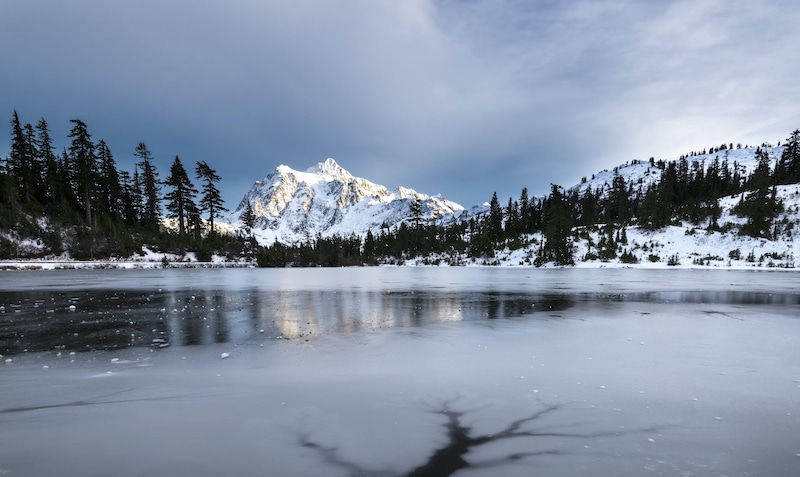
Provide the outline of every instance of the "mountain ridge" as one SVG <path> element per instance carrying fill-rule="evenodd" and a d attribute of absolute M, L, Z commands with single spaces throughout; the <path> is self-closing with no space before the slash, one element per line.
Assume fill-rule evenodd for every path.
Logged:
<path fill-rule="evenodd" d="M 331 158 L 301 171 L 282 164 L 255 184 L 244 196 L 234 211 L 224 219 L 234 227 L 241 227 L 241 215 L 249 203 L 255 216 L 253 234 L 260 243 L 298 243 L 318 236 L 329 237 L 333 235 L 366 235 L 369 231 L 376 235 L 383 229 L 396 227 L 411 220 L 413 203 L 418 201 L 421 206 L 421 219 L 430 222 L 447 220 L 464 211 L 464 207 L 439 195 L 431 196 L 403 186 L 391 191 L 384 186 L 353 175 Z"/>

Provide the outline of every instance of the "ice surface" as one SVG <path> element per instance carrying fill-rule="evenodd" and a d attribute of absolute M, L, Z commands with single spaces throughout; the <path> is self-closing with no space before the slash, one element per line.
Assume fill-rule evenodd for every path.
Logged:
<path fill-rule="evenodd" d="M 203 300 L 207 285 L 235 296 L 244 289 L 256 297 L 296 291 L 303 300 L 269 301 L 271 307 L 293 307 L 293 313 L 324 323 L 326 316 L 371 313 L 399 315 L 391 327 L 327 329 L 310 339 L 271 339 L 255 325 L 249 335 L 230 330 L 241 339 L 199 346 L 141 347 L 58 355 L 56 351 L 15 354 L 12 363 L 0 367 L 0 471 L 8 475 L 253 475 L 400 476 L 422 467 L 449 442 L 447 425 L 455 425 L 474 445 L 462 456 L 467 465 L 452 475 L 529 476 L 752 475 L 799 476 L 800 312 L 798 275 L 790 273 L 695 271 L 456 269 L 351 269 L 324 271 L 212 271 L 211 277 L 173 269 L 133 281 L 126 271 L 109 271 L 100 278 L 121 290 L 141 287 Z M 58 290 L 80 289 L 99 276 L 94 273 L 63 272 Z M 532 296 L 538 302 L 534 310 L 517 304 Z M 33 274 L 12 288 L 30 288 Z M 414 325 L 413 313 L 429 315 Z M 375 298 L 402 294 L 398 301 Z M 545 301 L 560 292 L 563 301 Z"/>

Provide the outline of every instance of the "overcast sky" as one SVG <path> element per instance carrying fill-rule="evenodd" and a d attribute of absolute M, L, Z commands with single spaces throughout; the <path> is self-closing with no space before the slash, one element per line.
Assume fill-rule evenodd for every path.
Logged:
<path fill-rule="evenodd" d="M 164 179 L 176 154 L 189 168 L 202 159 L 220 172 L 224 200 L 232 210 L 252 184 L 283 163 L 301 171 L 331 156 L 353 174 L 393 188 L 402 185 L 430 194 L 440 194 L 465 206 L 487 201 L 495 190 L 502 201 L 528 187 L 532 196 L 547 193 L 550 183 L 573 186 L 580 178 L 632 159 L 667 158 L 725 142 L 761 143 L 783 141 L 800 123 L 800 4 L 795 0 L 257 0 L 135 0 L 0 0 L 0 120 L 0 156 L 7 155 L 12 111 L 16 109 L 24 123 L 47 119 L 60 150 L 66 143 L 72 117 L 85 121 L 95 140 L 105 139 L 122 169 L 133 170 L 135 144 L 146 142 Z"/>

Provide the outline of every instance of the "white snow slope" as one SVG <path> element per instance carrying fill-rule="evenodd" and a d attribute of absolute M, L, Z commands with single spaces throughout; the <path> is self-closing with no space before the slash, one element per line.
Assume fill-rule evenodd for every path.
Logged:
<path fill-rule="evenodd" d="M 662 171 L 656 164 L 652 164 L 648 161 L 635 160 L 619 166 L 610 171 L 606 169 L 595 174 L 590 178 L 584 178 L 581 183 L 569 189 L 576 190 L 581 194 L 589 187 L 593 192 L 599 189 L 608 192 L 612 184 L 615 174 L 623 177 L 628 185 L 632 186 L 635 191 L 641 186 L 643 190 L 660 179 Z M 752 173 L 757 165 L 755 157 L 756 147 L 746 147 L 738 149 L 728 149 L 709 154 L 701 154 L 686 158 L 690 169 L 690 171 L 696 162 L 698 167 L 706 171 L 716 159 L 721 167 L 726 160 L 730 169 L 738 169 L 741 175 L 746 176 Z M 785 148 L 781 146 L 774 147 L 767 145 L 761 148 L 767 152 L 773 167 Z"/>
<path fill-rule="evenodd" d="M 430 221 L 448 220 L 465 210 L 461 205 L 438 196 L 429 196 L 401 186 L 391 193 L 386 187 L 353 176 L 330 158 L 302 173 L 282 165 L 253 186 L 226 221 L 234 226 L 241 229 L 240 217 L 249 202 L 256 215 L 254 234 L 261 244 L 268 245 L 276 241 L 289 244 L 299 243 L 319 236 L 328 237 L 333 235 L 348 236 L 354 233 L 363 236 L 370 230 L 377 235 L 382 227 L 394 227 L 410 219 L 410 204 L 417 199 L 421 200 L 424 219 Z"/>

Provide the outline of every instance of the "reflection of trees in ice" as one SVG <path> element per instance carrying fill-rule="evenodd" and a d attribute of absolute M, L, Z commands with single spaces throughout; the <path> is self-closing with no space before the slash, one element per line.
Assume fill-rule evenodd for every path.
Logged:
<path fill-rule="evenodd" d="M 635 429 L 616 429 L 611 431 L 591 430 L 569 430 L 576 425 L 564 422 L 554 422 L 549 424 L 542 422 L 564 409 L 565 404 L 547 404 L 531 414 L 513 421 L 497 432 L 478 434 L 466 423 L 470 410 L 456 410 L 453 406 L 455 400 L 447 400 L 431 413 L 445 417 L 446 440 L 433 452 L 425 463 L 403 474 L 402 477 L 443 477 L 452 475 L 462 469 L 486 469 L 522 461 L 539 456 L 554 455 L 568 455 L 571 451 L 560 448 L 536 448 L 543 443 L 534 440 L 523 444 L 522 439 L 568 440 L 573 439 L 589 439 L 607 437 L 615 437 L 639 433 L 657 431 L 661 426 Z M 335 446 L 327 447 L 314 442 L 306 436 L 300 439 L 301 446 L 315 450 L 327 464 L 344 469 L 353 477 L 385 477 L 396 476 L 392 472 L 371 470 L 348 460 L 342 457 Z M 468 460 L 467 455 L 475 453 L 490 445 L 513 440 L 519 445 L 509 446 L 498 455 L 494 449 L 494 457 L 481 460 L 474 455 Z M 512 450 L 521 447 L 529 449 L 521 451 Z"/>

